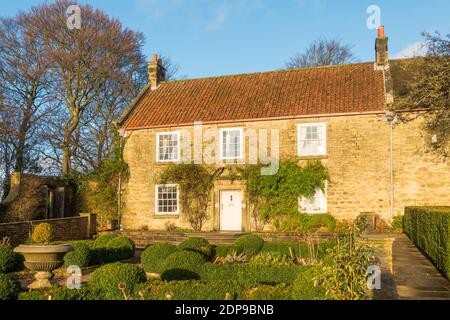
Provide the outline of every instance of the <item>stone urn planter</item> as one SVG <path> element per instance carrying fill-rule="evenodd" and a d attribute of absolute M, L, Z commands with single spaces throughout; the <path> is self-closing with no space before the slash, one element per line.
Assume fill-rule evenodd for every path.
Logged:
<path fill-rule="evenodd" d="M 14 251 L 21 254 L 26 258 L 24 263 L 27 268 L 32 271 L 36 271 L 35 278 L 36 280 L 27 287 L 30 289 L 36 289 L 40 288 L 51 287 L 52 285 L 50 281 L 53 277 L 53 271 L 63 265 L 63 258 L 65 254 L 73 249 L 72 245 L 64 244 L 59 245 L 21 245 L 15 248 Z"/>

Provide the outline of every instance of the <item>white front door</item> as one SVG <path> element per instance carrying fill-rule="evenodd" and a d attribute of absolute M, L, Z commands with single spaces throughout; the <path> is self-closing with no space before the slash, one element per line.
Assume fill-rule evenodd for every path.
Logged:
<path fill-rule="evenodd" d="M 242 231 L 242 191 L 221 191 L 220 196 L 220 231 Z"/>

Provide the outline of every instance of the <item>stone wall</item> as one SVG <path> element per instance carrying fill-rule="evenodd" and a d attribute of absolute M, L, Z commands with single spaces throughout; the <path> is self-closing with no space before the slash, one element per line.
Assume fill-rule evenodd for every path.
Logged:
<path fill-rule="evenodd" d="M 95 233 L 95 215 L 86 214 L 80 217 L 75 217 L 56 219 L 10 223 L 4 223 L 0 224 L 0 238 L 5 237 L 9 237 L 12 245 L 15 246 L 23 242 L 30 237 L 35 226 L 44 222 L 53 225 L 55 232 L 55 241 L 77 240 L 90 239 Z"/>
<path fill-rule="evenodd" d="M 384 118 L 384 114 L 306 118 L 213 125 L 204 125 L 202 130 L 236 127 L 247 129 L 280 129 L 280 154 L 282 158 L 296 158 L 301 164 L 310 159 L 299 159 L 297 155 L 297 123 L 327 122 L 327 155 L 319 158 L 329 169 L 331 180 L 328 185 L 328 213 L 339 219 L 352 219 L 363 212 L 371 212 L 379 215 L 386 220 L 390 220 L 390 135 L 389 126 Z M 394 198 L 393 211 L 394 215 L 402 214 L 405 206 L 449 205 L 450 201 L 450 163 L 427 151 L 426 137 L 420 127 L 420 120 L 415 122 L 395 125 L 393 137 L 394 153 Z M 187 128 L 171 128 L 166 130 L 154 129 L 130 132 L 126 144 L 124 155 L 130 169 L 130 178 L 124 192 L 124 208 L 122 212 L 122 228 L 137 230 L 142 229 L 163 230 L 167 222 L 175 223 L 179 227 L 189 227 L 182 214 L 177 218 L 155 216 L 155 185 L 161 172 L 167 165 L 156 163 L 156 132 L 183 130 Z M 218 202 L 218 190 L 230 182 L 218 181 L 212 194 L 209 212 L 210 218 L 205 226 L 204 230 L 217 230 L 219 209 Z M 245 231 L 251 230 L 248 207 L 244 196 L 243 211 Z M 229 188 L 245 190 L 242 183 L 236 182 Z M 245 141 L 245 158 L 249 157 L 249 139 Z M 203 140 L 204 147 L 213 138 Z M 188 127 L 190 134 L 194 135 L 193 127 Z"/>

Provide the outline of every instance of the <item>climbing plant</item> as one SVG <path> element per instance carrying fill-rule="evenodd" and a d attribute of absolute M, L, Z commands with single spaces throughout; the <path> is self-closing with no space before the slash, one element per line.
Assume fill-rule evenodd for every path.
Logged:
<path fill-rule="evenodd" d="M 207 211 L 210 192 L 213 186 L 214 175 L 210 173 L 208 169 L 200 165 L 194 164 L 173 164 L 166 168 L 160 176 L 160 184 L 175 183 L 179 185 L 179 198 L 181 209 L 191 226 L 196 231 L 201 231 L 204 223 L 208 217 Z"/>
<path fill-rule="evenodd" d="M 124 143 L 121 139 L 116 131 L 113 131 L 113 146 L 111 152 L 99 165 L 94 171 L 84 174 L 80 174 L 73 172 L 64 178 L 76 186 L 76 195 L 77 211 L 82 212 L 92 212 L 97 214 L 97 218 L 101 225 L 109 220 L 118 219 L 118 209 L 119 203 L 118 199 L 119 193 L 119 184 L 123 185 L 127 180 L 129 176 L 129 171 L 128 166 L 123 159 L 123 149 Z"/>
<path fill-rule="evenodd" d="M 252 216 L 256 227 L 260 226 L 270 221 L 279 223 L 279 221 L 284 219 L 301 218 L 298 208 L 298 199 L 302 196 L 309 198 L 314 195 L 316 188 L 320 188 L 324 190 L 326 181 L 329 180 L 328 172 L 325 166 L 319 161 L 311 161 L 300 167 L 294 160 L 283 160 L 276 175 L 261 175 L 261 165 L 249 165 L 238 169 L 242 177 L 246 182 L 246 190 L 249 201 L 252 205 Z"/>

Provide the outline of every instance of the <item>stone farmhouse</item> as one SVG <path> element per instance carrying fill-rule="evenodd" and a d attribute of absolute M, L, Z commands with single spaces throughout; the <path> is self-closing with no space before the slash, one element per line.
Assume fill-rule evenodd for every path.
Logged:
<path fill-rule="evenodd" d="M 129 166 L 130 177 L 123 191 L 121 217 L 122 228 L 126 230 L 164 230 L 166 223 L 172 223 L 179 227 L 190 228 L 179 205 L 179 187 L 175 185 L 158 185 L 158 177 L 169 163 L 191 162 L 207 164 L 220 168 L 247 163 L 268 155 L 268 166 L 275 157 L 297 159 L 299 164 L 312 159 L 319 159 L 328 169 L 331 176 L 324 193 L 319 188 L 312 199 L 299 199 L 299 211 L 306 214 L 329 214 L 339 219 L 352 219 L 362 213 L 373 213 L 388 222 L 396 215 L 402 215 L 406 206 L 448 205 L 450 201 L 450 163 L 429 150 L 432 137 L 422 129 L 422 118 L 407 123 L 401 122 L 393 108 L 395 100 L 404 90 L 408 77 L 405 67 L 410 60 L 390 60 L 388 54 L 388 40 L 381 26 L 376 41 L 375 62 L 235 75 L 186 80 L 164 81 L 165 69 L 156 55 L 149 64 L 149 83 L 121 117 L 119 123 L 125 142 L 124 157 Z M 204 226 L 204 231 L 253 231 L 244 181 L 219 178 L 215 182 L 208 206 L 208 220 Z"/>

